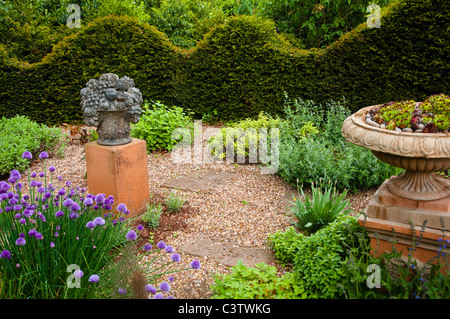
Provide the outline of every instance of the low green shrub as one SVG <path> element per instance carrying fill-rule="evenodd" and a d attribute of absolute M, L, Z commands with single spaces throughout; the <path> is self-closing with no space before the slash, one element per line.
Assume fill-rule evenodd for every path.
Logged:
<path fill-rule="evenodd" d="M 157 150 L 172 150 L 174 146 L 179 142 L 171 137 L 175 129 L 180 128 L 184 128 L 193 131 L 194 126 L 190 114 L 183 109 L 175 106 L 169 107 L 157 101 L 152 103 L 145 102 L 142 108 L 142 113 L 139 123 L 131 125 L 131 135 L 132 137 L 145 140 L 147 144 L 147 149 L 149 152 Z"/>
<path fill-rule="evenodd" d="M 42 151 L 57 153 L 63 151 L 64 146 L 63 139 L 63 132 L 58 128 L 50 128 L 45 125 L 36 123 L 23 116 L 16 116 L 9 119 L 2 117 L 0 120 L 0 176 L 7 174 L 13 169 L 17 169 L 21 172 L 29 166 L 29 161 L 21 157 L 24 151 L 28 150 L 35 155 Z"/>
<path fill-rule="evenodd" d="M 266 144 L 267 153 L 263 155 L 270 156 L 271 144 L 271 129 L 278 128 L 282 120 L 261 112 L 256 119 L 247 118 L 233 123 L 228 123 L 226 127 L 221 128 L 220 132 L 209 139 L 209 146 L 211 150 L 211 154 L 216 157 L 226 158 L 228 150 L 233 152 L 236 157 L 235 162 L 240 157 L 248 161 L 251 152 L 256 160 L 261 141 Z M 265 129 L 267 134 L 266 139 L 262 139 L 260 129 Z M 262 158 L 262 153 L 259 151 L 260 159 Z M 220 150 L 222 151 L 220 155 Z"/>
<path fill-rule="evenodd" d="M 284 266 L 293 264 L 299 243 L 303 238 L 305 236 L 293 227 L 291 226 L 283 231 L 279 231 L 268 236 L 267 241 L 272 250 L 273 250 L 278 261 L 284 265 Z"/>
<path fill-rule="evenodd" d="M 298 242 L 297 249 L 294 259 L 293 271 L 297 280 L 299 285 L 302 286 L 311 298 L 337 298 L 341 296 L 341 292 L 337 285 L 346 283 L 346 264 L 348 260 L 347 249 L 361 246 L 368 247 L 367 239 L 353 236 L 353 233 L 362 231 L 355 216 L 339 215 L 335 221 L 310 236 L 305 236 Z"/>
<path fill-rule="evenodd" d="M 402 170 L 384 163 L 375 157 L 370 150 L 348 143 L 342 136 L 340 131 L 344 120 L 350 113 L 344 102 L 331 101 L 325 106 L 313 102 L 299 99 L 293 101 L 287 100 L 285 104 L 285 121 L 280 124 L 279 176 L 286 181 L 294 185 L 309 185 L 316 182 L 329 180 L 336 181 L 336 188 L 341 191 L 347 189 L 353 191 L 377 187 L 390 177 L 399 174 Z"/>
<path fill-rule="evenodd" d="M 306 298 L 307 294 L 305 290 L 300 287 L 295 281 L 293 274 L 288 272 L 282 276 L 277 275 L 277 270 L 274 266 L 270 266 L 265 263 L 256 264 L 254 268 L 243 265 L 240 259 L 235 266 L 232 267 L 232 273 L 230 274 L 215 277 L 215 281 L 211 288 L 213 292 L 212 299 L 279 299 Z"/>
<path fill-rule="evenodd" d="M 170 192 L 166 198 L 164 203 L 165 203 L 167 210 L 169 213 L 178 212 L 184 206 L 185 200 L 177 194 L 173 192 Z"/>
<path fill-rule="evenodd" d="M 147 226 L 154 229 L 155 228 L 159 225 L 159 221 L 160 217 L 163 212 L 163 208 L 161 204 L 161 203 L 154 204 L 152 203 L 146 205 L 146 210 L 143 214 L 141 220 L 147 224 Z"/>
<path fill-rule="evenodd" d="M 293 196 L 289 211 L 291 216 L 297 220 L 290 220 L 293 225 L 298 229 L 308 235 L 313 234 L 335 220 L 341 214 L 346 215 L 351 212 L 350 203 L 346 198 L 347 193 L 346 189 L 343 193 L 339 194 L 334 186 L 330 182 L 322 189 L 321 185 L 311 185 L 311 196 L 306 196 L 301 186 L 297 197 Z"/>

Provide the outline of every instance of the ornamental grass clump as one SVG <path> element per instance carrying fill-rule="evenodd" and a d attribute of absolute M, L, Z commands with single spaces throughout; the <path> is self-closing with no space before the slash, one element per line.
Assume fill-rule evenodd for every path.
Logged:
<path fill-rule="evenodd" d="M 22 193 L 21 174 L 16 170 L 12 170 L 8 182 L 0 180 L 0 299 L 9 299 L 36 298 L 40 299 L 73 298 L 89 299 L 94 298 L 110 298 L 115 296 L 111 291 L 111 277 L 119 271 L 117 260 L 122 260 L 127 251 L 136 252 L 130 248 L 137 238 L 142 225 L 135 230 L 129 228 L 124 216 L 130 212 L 124 204 L 117 205 L 117 212 L 113 211 L 114 197 L 103 194 L 87 194 L 84 188 L 73 188 L 70 181 L 63 182 L 62 176 L 56 176 L 57 170 L 52 166 L 47 170 L 44 162 L 49 154 L 42 152 L 39 156 L 44 164 L 44 171 L 38 174 L 28 172 L 29 193 Z M 33 156 L 28 152 L 24 152 L 22 157 L 29 160 Z M 146 272 L 154 277 L 158 277 L 156 273 Z M 158 271 L 165 268 L 159 267 L 151 270 Z M 148 252 L 150 247 L 146 245 L 144 250 Z M 176 255 L 172 260 L 179 260 Z"/>

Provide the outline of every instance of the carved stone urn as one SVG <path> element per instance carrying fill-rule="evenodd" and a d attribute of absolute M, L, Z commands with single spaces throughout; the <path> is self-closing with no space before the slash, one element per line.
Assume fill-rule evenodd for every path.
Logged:
<path fill-rule="evenodd" d="M 377 106 L 369 106 L 359 110 L 344 121 L 341 131 L 344 138 L 349 142 L 370 149 L 377 158 L 391 165 L 405 169 L 405 173 L 392 178 L 386 186 L 391 193 L 402 198 L 425 201 L 437 200 L 450 196 L 450 188 L 443 178 L 436 176 L 433 172 L 450 170 L 450 133 L 421 133 L 394 131 L 372 126 L 366 123 L 365 117 L 369 110 Z"/>
<path fill-rule="evenodd" d="M 87 82 L 86 87 L 80 91 L 84 123 L 89 126 L 96 126 L 98 134 L 98 144 L 108 146 L 113 146 L 126 144 L 132 141 L 130 134 L 130 123 L 138 123 L 141 112 L 141 104 L 143 103 L 142 94 L 140 90 L 136 88 L 133 80 L 126 76 L 119 78 L 118 75 L 111 73 L 102 74 L 99 79 L 91 79 Z"/>

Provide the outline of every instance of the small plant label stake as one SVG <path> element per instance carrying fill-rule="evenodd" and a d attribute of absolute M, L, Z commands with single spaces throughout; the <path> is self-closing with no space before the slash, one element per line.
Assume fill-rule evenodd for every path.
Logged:
<path fill-rule="evenodd" d="M 367 19 L 367 27 L 370 28 L 379 28 L 381 27 L 381 23 L 380 19 L 381 11 L 380 6 L 379 6 L 375 4 L 371 4 L 367 7 L 366 11 L 367 13 L 371 13 L 370 14 Z"/>
<path fill-rule="evenodd" d="M 79 5 L 75 4 L 70 4 L 69 6 L 68 4 L 67 11 L 68 13 L 72 13 L 68 18 L 66 24 L 69 28 L 80 28 L 81 26 L 81 13 L 80 15 L 81 10 Z"/>

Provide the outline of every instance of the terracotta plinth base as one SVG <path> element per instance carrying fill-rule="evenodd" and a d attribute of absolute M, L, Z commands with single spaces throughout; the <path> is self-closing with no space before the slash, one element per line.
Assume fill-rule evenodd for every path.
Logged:
<path fill-rule="evenodd" d="M 389 192 L 387 186 L 390 180 L 386 180 L 374 195 L 368 205 L 365 211 L 366 216 L 361 215 L 359 219 L 359 223 L 365 226 L 371 239 L 371 245 L 373 249 L 377 251 L 377 255 L 392 251 L 392 241 L 395 236 L 396 248 L 405 256 L 409 255 L 408 247 L 411 247 L 413 240 L 413 229 L 417 240 L 421 236 L 420 242 L 413 254 L 413 258 L 423 263 L 427 262 L 438 254 L 440 246 L 445 244 L 443 241 L 439 242 L 439 237 L 443 240 L 449 239 L 450 219 L 450 197 L 438 200 L 428 201 L 421 201 L 401 198 Z M 449 248 L 441 250 L 448 254 Z M 422 231 L 423 224 L 426 219 L 427 221 Z M 441 222 L 442 217 L 443 225 Z"/>
<path fill-rule="evenodd" d="M 124 203 L 130 212 L 128 217 L 132 217 L 140 214 L 145 211 L 146 205 L 149 201 L 149 193 L 147 161 L 146 142 L 138 139 L 132 139 L 131 143 L 117 146 L 106 146 L 100 145 L 96 142 L 87 143 L 85 146 L 87 173 L 88 187 L 90 194 L 104 193 L 108 196 L 113 194 L 116 204 Z"/>

